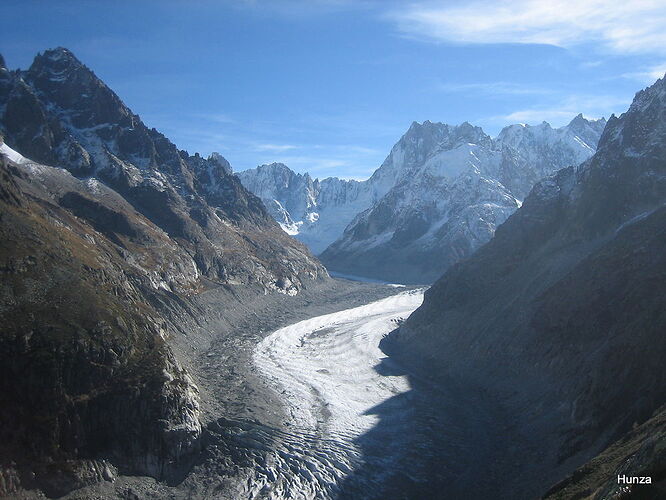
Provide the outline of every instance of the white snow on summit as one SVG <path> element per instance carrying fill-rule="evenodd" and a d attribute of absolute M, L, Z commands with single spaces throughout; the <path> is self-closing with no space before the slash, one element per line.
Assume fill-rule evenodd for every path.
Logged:
<path fill-rule="evenodd" d="M 379 188 L 375 189 L 367 181 L 363 182 L 336 178 L 312 179 L 309 174 L 297 174 L 283 164 L 273 163 L 237 173 L 238 177 L 246 188 L 261 198 L 269 211 L 287 233 L 293 235 L 303 242 L 316 254 L 320 253 L 341 235 L 345 228 L 356 215 L 370 207 L 385 191 Z"/>
<path fill-rule="evenodd" d="M 566 166 L 580 164 L 593 154 L 606 123 L 605 119 L 589 120 L 578 114 L 566 127 L 552 128 L 547 122 L 534 126 L 519 124 L 505 127 L 494 140 L 481 129 L 466 122 L 457 126 L 430 122 L 414 123 L 395 145 L 382 165 L 365 181 L 349 181 L 336 178 L 312 179 L 309 174 L 297 174 L 282 164 L 263 165 L 237 174 L 244 186 L 262 199 L 269 210 L 286 231 L 302 241 L 334 271 L 395 281 L 426 282 L 454 262 L 468 255 L 492 237 L 496 227 L 515 211 L 537 181 Z"/>

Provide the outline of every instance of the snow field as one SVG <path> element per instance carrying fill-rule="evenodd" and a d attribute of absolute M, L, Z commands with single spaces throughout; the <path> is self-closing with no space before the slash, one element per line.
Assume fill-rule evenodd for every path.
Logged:
<path fill-rule="evenodd" d="M 395 396 L 409 391 L 410 386 L 406 375 L 381 374 L 376 368 L 386 358 L 378 346 L 381 338 L 395 328 L 399 320 L 405 318 L 423 302 L 423 290 L 410 290 L 363 306 L 305 320 L 273 332 L 258 345 L 254 354 L 255 365 L 282 398 L 290 416 L 287 444 L 294 453 L 291 458 L 299 461 L 299 469 L 308 469 L 298 473 L 301 492 L 310 491 L 314 494 L 320 488 L 305 485 L 309 476 L 318 483 L 338 483 L 363 461 L 360 448 L 355 441 L 378 423 L 379 417 L 373 409 L 379 405 L 392 405 L 390 409 L 391 427 L 400 426 L 409 419 L 411 409 L 402 403 L 386 402 Z M 393 459 L 388 448 L 401 445 L 397 442 L 387 446 L 387 455 L 380 460 L 390 463 Z"/>

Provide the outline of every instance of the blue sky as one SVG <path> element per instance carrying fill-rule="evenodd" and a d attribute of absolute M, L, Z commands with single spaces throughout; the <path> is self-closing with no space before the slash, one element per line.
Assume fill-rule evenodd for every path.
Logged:
<path fill-rule="evenodd" d="M 413 121 L 472 122 L 494 136 L 504 125 L 519 122 L 564 125 L 580 112 L 591 118 L 624 112 L 635 93 L 666 72 L 666 8 L 663 1 L 531 0 L 409 1 L 318 0 L 225 1 L 131 1 L 97 2 L 72 0 L 57 2 L 4 0 L 1 50 L 10 68 L 27 68 L 38 50 L 65 45 L 111 87 L 151 127 L 159 129 L 181 148 L 204 154 L 219 150 L 237 171 L 278 160 L 298 171 L 308 171 L 315 176 L 368 177 Z"/>

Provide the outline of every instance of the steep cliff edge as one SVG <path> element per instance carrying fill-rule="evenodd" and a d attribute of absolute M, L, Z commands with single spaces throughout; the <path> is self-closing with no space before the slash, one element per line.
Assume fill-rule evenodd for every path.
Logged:
<path fill-rule="evenodd" d="M 123 472 L 142 473 L 163 479 L 184 465 L 197 449 L 201 428 L 198 417 L 197 388 L 170 351 L 166 339 L 172 331 L 158 311 L 145 299 L 148 294 L 162 294 L 155 276 L 169 268 L 173 277 L 180 276 L 184 288 L 195 269 L 172 250 L 165 235 L 108 188 L 78 181 L 65 171 L 28 162 L 16 163 L 3 157 L 0 173 L 2 184 L 0 195 L 0 272 L 2 279 L 0 390 L 2 492 L 37 487 L 54 497 L 78 486 L 114 476 L 114 465 Z"/>
<path fill-rule="evenodd" d="M 535 186 L 521 208 L 498 228 L 494 238 L 470 258 L 451 268 L 427 293 L 424 303 L 383 345 L 395 355 L 418 360 L 419 371 L 441 382 L 450 377 L 491 392 L 516 422 L 514 451 L 507 450 L 506 463 L 494 465 L 513 477 L 511 498 L 529 497 L 543 492 L 543 483 L 555 482 L 595 455 L 637 423 L 641 423 L 666 401 L 666 380 L 664 374 L 666 315 L 666 84 L 663 79 L 638 94 L 626 114 L 609 120 L 594 157 L 576 168 L 567 168 Z"/>

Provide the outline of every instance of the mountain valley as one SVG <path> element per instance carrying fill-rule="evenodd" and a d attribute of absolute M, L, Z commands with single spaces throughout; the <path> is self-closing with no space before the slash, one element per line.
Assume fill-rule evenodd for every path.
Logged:
<path fill-rule="evenodd" d="M 666 381 L 663 368 L 666 347 L 666 77 L 638 93 L 625 114 L 595 121 L 578 114 L 567 126 L 510 124 L 493 138 L 474 125 L 414 122 L 368 180 L 316 179 L 275 162 L 237 173 L 222 154 L 190 154 L 148 125 L 67 48 L 38 53 L 28 70 L 9 70 L 0 59 L 0 499 L 47 499 L 386 499 L 658 499 L 666 495 Z M 623 486 L 615 480 L 618 475 L 652 477 L 650 486 Z M 364 277 L 366 281 L 335 278 L 336 273 Z"/>

